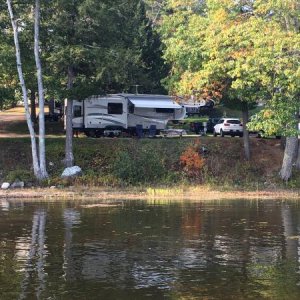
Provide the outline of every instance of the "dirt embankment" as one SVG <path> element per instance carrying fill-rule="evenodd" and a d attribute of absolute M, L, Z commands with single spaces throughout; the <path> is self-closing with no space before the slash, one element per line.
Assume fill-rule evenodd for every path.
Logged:
<path fill-rule="evenodd" d="M 208 152 L 204 157 L 205 161 L 204 169 L 192 176 L 185 170 L 180 161 L 181 156 L 187 148 L 198 143 L 195 137 L 145 139 L 139 140 L 127 138 L 110 139 L 104 138 L 96 139 L 84 138 L 74 139 L 74 153 L 76 162 L 83 170 L 83 176 L 72 183 L 77 188 L 32 189 L 0 191 L 0 197 L 39 198 L 49 197 L 70 198 L 117 198 L 132 199 L 153 197 L 184 198 L 198 199 L 247 198 L 251 199 L 259 197 L 276 198 L 293 198 L 298 197 L 298 192 L 282 190 L 278 178 L 283 156 L 283 151 L 280 140 L 250 137 L 251 157 L 251 162 L 245 161 L 242 138 L 218 137 L 200 137 L 200 146 L 207 148 Z M 27 130 L 24 114 L 19 112 L 0 113 L 0 184 L 4 181 L 12 182 L 17 178 L 24 181 L 27 187 L 35 185 L 31 169 L 32 159 L 28 134 L 24 134 Z M 46 145 L 49 179 L 48 186 L 68 186 L 61 180 L 60 175 L 64 168 L 62 161 L 64 154 L 64 141 L 61 137 L 61 124 L 48 123 L 48 133 Z M 145 187 L 143 190 L 118 188 L 105 190 L 100 187 L 111 186 L 127 186 L 130 185 L 138 187 L 153 186 L 157 188 L 149 193 Z M 151 183 L 148 179 L 154 164 L 158 174 L 162 177 Z M 122 159 L 123 164 L 116 164 L 117 159 Z M 136 171 L 144 175 L 137 178 Z M 188 186 L 188 188 L 178 188 L 178 186 Z M 137 160 L 141 165 L 134 164 Z M 225 192 L 231 189 L 235 192 Z M 247 190 L 252 192 L 243 192 Z"/>
<path fill-rule="evenodd" d="M 60 177 L 63 167 L 62 160 L 64 149 L 64 139 L 49 139 L 47 143 L 47 157 L 50 164 L 48 170 L 50 177 L 48 186 L 57 186 L 53 188 L 31 188 L 16 190 L 0 191 L 0 198 L 74 199 L 146 199 L 150 198 L 203 200 L 248 198 L 249 199 L 295 199 L 299 197 L 298 190 L 282 189 L 277 175 L 281 165 L 283 152 L 279 141 L 274 139 L 251 139 L 252 159 L 248 163 L 244 158 L 242 140 L 238 138 L 226 138 L 202 137 L 201 142 L 209 151 L 205 159 L 205 171 L 199 173 L 199 178 L 186 178 L 179 160 L 181 153 L 196 140 L 191 138 L 175 139 L 160 139 L 139 141 L 130 139 L 97 139 L 81 138 L 75 140 L 75 156 L 76 162 L 83 170 L 83 176 L 70 183 L 64 182 Z M 155 184 L 146 181 L 142 184 L 138 183 L 129 188 L 117 177 L 113 170 L 116 165 L 116 153 L 122 149 L 122 153 L 135 153 L 137 157 L 142 152 L 151 153 L 155 148 L 155 153 L 166 168 L 167 174 Z M 0 182 L 7 180 L 11 183 L 14 177 L 25 181 L 25 186 L 32 182 L 30 141 L 26 138 L 16 138 L 12 139 L 0 139 Z M 144 166 L 140 166 L 138 171 L 147 174 L 149 165 L 153 162 L 143 161 Z M 74 187 L 68 188 L 69 183 Z M 147 185 L 153 187 L 147 189 Z M 171 183 L 169 178 L 173 178 Z"/>

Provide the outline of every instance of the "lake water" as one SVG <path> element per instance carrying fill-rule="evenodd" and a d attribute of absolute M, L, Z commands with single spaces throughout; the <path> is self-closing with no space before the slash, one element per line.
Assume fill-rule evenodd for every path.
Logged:
<path fill-rule="evenodd" d="M 87 206 L 82 202 L 35 203 L 0 200 L 0 299 L 148 299 L 300 299 L 300 203 L 285 201 L 250 201 L 236 200 L 232 201 L 188 202 L 123 201 L 105 202 L 114 205 Z"/>

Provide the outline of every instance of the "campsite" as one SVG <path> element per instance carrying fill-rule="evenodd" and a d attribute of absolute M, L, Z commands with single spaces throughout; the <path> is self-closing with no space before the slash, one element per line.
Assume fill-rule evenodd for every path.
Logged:
<path fill-rule="evenodd" d="M 195 185 L 199 184 L 209 186 L 220 191 L 235 189 L 262 191 L 269 190 L 279 193 L 281 189 L 288 187 L 278 181 L 277 174 L 282 161 L 283 151 L 282 142 L 274 137 L 268 138 L 258 138 L 252 135 L 250 139 L 252 152 L 257 154 L 252 157 L 252 163 L 247 163 L 244 156 L 242 138 L 220 137 L 215 138 L 211 132 L 206 135 L 189 130 L 191 121 L 196 118 L 182 120 L 187 124 L 168 124 L 169 130 L 181 128 L 186 128 L 187 135 L 158 135 L 154 138 L 150 138 L 146 134 L 139 138 L 136 134 L 132 136 L 125 135 L 117 136 L 88 137 L 82 132 L 73 136 L 75 161 L 83 170 L 82 176 L 72 179 L 61 179 L 60 176 L 64 169 L 63 159 L 64 147 L 64 124 L 63 120 L 56 122 L 46 121 L 47 153 L 50 179 L 41 184 L 46 187 L 91 186 L 117 187 L 140 186 L 140 190 L 146 191 L 148 187 L 165 188 L 177 187 L 183 185 Z M 3 180 L 12 183 L 16 180 L 25 181 L 25 186 L 32 187 L 40 184 L 34 179 L 28 165 L 31 155 L 29 138 L 22 109 L 21 107 L 0 114 L 8 122 L 1 122 L 0 140 L 2 152 L 1 160 Z M 290 187 L 297 185 L 297 181 L 290 181 Z M 203 164 L 197 165 L 201 160 Z M 55 191 L 48 190 L 50 194 Z M 15 121 L 9 121 L 12 117 Z M 277 186 L 276 191 L 273 186 Z"/>
<path fill-rule="evenodd" d="M 300 0 L 77 0 L 25 1 L 7 0 L 0 3 L 0 300 L 29 299 L 47 300 L 54 299 L 156 300 L 221 299 L 300 299 L 300 270 L 300 101 Z"/>

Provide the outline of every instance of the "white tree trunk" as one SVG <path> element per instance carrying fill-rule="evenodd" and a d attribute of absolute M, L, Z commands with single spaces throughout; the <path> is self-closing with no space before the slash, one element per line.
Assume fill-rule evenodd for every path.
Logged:
<path fill-rule="evenodd" d="M 40 14 L 40 0 L 35 0 L 35 10 L 34 33 L 34 52 L 36 64 L 37 74 L 38 87 L 39 101 L 39 159 L 41 174 L 44 179 L 48 177 L 46 167 L 45 144 L 45 125 L 44 102 L 44 92 L 42 76 L 42 70 L 39 52 L 39 36 Z"/>
<path fill-rule="evenodd" d="M 287 181 L 291 178 L 292 173 L 292 169 L 295 155 L 295 153 L 297 149 L 298 141 L 298 137 L 294 136 L 295 137 L 287 137 L 286 140 L 286 144 L 285 148 L 283 161 L 282 166 L 280 173 L 280 176 L 282 180 Z"/>
<path fill-rule="evenodd" d="M 12 25 L 14 35 L 14 39 L 16 54 L 16 58 L 18 74 L 22 91 L 23 98 L 27 123 L 30 135 L 31 141 L 32 155 L 34 175 L 35 175 L 37 179 L 41 180 L 41 173 L 39 165 L 37 150 L 36 140 L 35 135 L 33 124 L 31 118 L 29 107 L 27 92 L 22 69 L 20 49 L 18 37 L 18 28 L 16 20 L 15 20 L 12 8 L 11 0 L 7 0 L 7 5 Z"/>

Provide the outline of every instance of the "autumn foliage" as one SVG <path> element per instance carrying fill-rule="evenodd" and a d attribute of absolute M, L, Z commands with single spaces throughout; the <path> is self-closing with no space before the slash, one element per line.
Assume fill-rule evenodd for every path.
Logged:
<path fill-rule="evenodd" d="M 180 162 L 182 166 L 184 171 L 188 176 L 199 177 L 200 173 L 200 171 L 203 167 L 205 162 L 204 158 L 201 156 L 200 151 L 200 142 L 199 140 L 194 143 L 194 144 L 187 147 L 180 157 Z"/>

